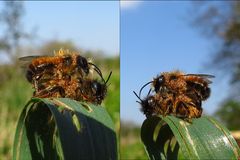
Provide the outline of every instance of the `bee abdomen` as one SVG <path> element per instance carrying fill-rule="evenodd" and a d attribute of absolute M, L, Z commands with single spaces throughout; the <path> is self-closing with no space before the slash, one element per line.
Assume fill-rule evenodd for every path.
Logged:
<path fill-rule="evenodd" d="M 156 106 L 152 103 L 154 103 L 154 98 L 152 97 L 147 97 L 146 99 L 141 102 L 141 109 L 140 109 L 144 114 L 145 116 L 146 114 L 146 117 L 152 116 L 154 112 L 154 106 Z"/>
<path fill-rule="evenodd" d="M 209 87 L 207 87 L 203 89 L 202 92 L 202 100 L 206 100 L 210 95 L 211 91 Z"/>
<path fill-rule="evenodd" d="M 195 91 L 195 92 L 201 99 L 202 100 L 206 100 L 210 95 L 210 88 L 208 86 L 198 83 L 191 82 L 187 82 L 187 92 Z"/>

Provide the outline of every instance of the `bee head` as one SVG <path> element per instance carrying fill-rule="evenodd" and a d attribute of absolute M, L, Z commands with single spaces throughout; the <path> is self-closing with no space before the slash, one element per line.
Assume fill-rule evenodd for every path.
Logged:
<path fill-rule="evenodd" d="M 71 56 L 66 56 L 65 58 L 64 56 L 63 62 L 65 66 L 70 66 L 72 64 L 72 60 Z"/>
<path fill-rule="evenodd" d="M 161 86 L 163 85 L 164 81 L 164 77 L 165 76 L 161 75 L 159 76 L 153 80 L 153 83 L 154 91 L 157 92 L 159 91 Z"/>
<path fill-rule="evenodd" d="M 106 85 L 104 84 L 102 84 L 96 80 L 95 80 L 91 83 L 91 87 L 93 95 L 96 96 L 97 101 L 100 101 L 100 103 L 105 96 L 106 94 Z"/>
<path fill-rule="evenodd" d="M 97 81 L 93 81 L 91 84 L 92 92 L 93 90 L 94 95 L 99 95 L 100 94 L 102 89 L 102 85 Z"/>
<path fill-rule="evenodd" d="M 135 101 L 137 102 L 141 105 L 141 109 L 140 109 L 146 116 L 147 117 L 151 116 L 153 113 L 153 107 L 155 102 L 154 100 L 154 96 L 148 94 L 146 98 L 142 100 L 139 96 L 139 94 L 138 96 L 134 90 L 133 92 L 140 101 Z"/>
<path fill-rule="evenodd" d="M 148 96 L 142 101 L 141 108 L 142 106 L 141 110 L 146 116 L 147 118 L 153 115 L 154 113 L 155 100 L 154 96 Z"/>
<path fill-rule="evenodd" d="M 82 70 L 81 69 L 87 74 L 89 73 L 89 68 L 88 64 L 87 59 L 81 56 L 77 56 L 77 66 L 78 70 Z"/>
<path fill-rule="evenodd" d="M 148 85 L 152 83 L 153 83 L 153 81 L 149 81 L 151 82 L 148 82 L 142 86 L 140 90 L 138 96 L 137 94 L 134 90 L 133 92 L 135 95 L 140 101 L 135 101 L 137 102 L 141 104 L 141 106 L 144 101 L 141 99 L 141 93 L 144 88 Z M 148 92 L 147 96 L 148 98 L 152 90 L 151 87 Z"/>

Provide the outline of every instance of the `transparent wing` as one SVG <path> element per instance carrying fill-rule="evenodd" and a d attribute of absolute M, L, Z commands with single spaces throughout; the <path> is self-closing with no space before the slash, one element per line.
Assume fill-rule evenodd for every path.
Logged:
<path fill-rule="evenodd" d="M 31 55 L 33 56 L 28 56 L 20 57 L 19 59 L 21 68 L 25 68 L 24 69 L 28 67 L 31 63 L 33 59 L 35 59 L 43 57 L 49 57 L 51 56 L 39 55 Z"/>
<path fill-rule="evenodd" d="M 215 76 L 214 75 L 204 74 L 187 74 L 183 76 L 196 76 L 204 78 L 214 78 Z"/>
<path fill-rule="evenodd" d="M 50 57 L 48 56 L 39 56 L 35 55 L 37 56 L 28 56 L 20 57 L 19 60 L 22 61 L 30 61 L 37 58 L 44 57 Z"/>
<path fill-rule="evenodd" d="M 195 76 L 203 78 L 206 82 L 210 84 L 211 82 L 212 84 L 212 81 L 208 79 L 210 78 L 214 78 L 215 76 L 214 75 L 204 74 L 187 74 L 182 76 Z"/>

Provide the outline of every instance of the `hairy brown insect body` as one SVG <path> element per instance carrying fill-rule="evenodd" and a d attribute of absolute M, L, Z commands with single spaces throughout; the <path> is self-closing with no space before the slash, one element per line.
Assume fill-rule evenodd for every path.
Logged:
<path fill-rule="evenodd" d="M 35 80 L 46 79 L 50 76 L 54 76 L 59 79 L 66 75 L 73 76 L 81 76 L 83 77 L 88 75 L 91 68 L 91 63 L 87 61 L 87 59 L 75 53 L 66 53 L 60 49 L 59 53 L 54 56 L 30 56 L 19 58 L 22 60 L 31 60 L 27 70 L 26 75 L 27 80 L 31 83 Z"/>
<path fill-rule="evenodd" d="M 80 101 L 82 100 L 98 104 L 100 104 L 105 97 L 107 90 L 107 83 L 111 75 L 110 72 L 108 79 L 105 81 L 100 70 L 96 65 L 89 61 L 85 58 L 75 53 L 71 53 L 67 51 L 61 49 L 55 56 L 33 57 L 31 56 L 19 58 L 22 60 L 27 60 L 31 59 L 31 61 L 27 68 L 26 77 L 29 82 L 33 84 L 33 88 L 35 89 L 33 96 L 36 97 L 46 98 L 53 97 L 66 97 L 74 99 Z M 96 73 L 100 76 L 101 80 L 95 79 L 97 78 L 92 79 L 92 70 L 96 71 Z"/>
<path fill-rule="evenodd" d="M 201 74 L 185 74 L 179 71 L 175 71 L 173 72 L 165 72 L 153 79 L 153 81 L 149 82 L 142 87 L 138 95 L 134 92 L 140 101 L 141 109 L 146 116 L 149 116 L 157 114 L 164 115 L 162 116 L 169 115 L 174 115 L 178 117 L 190 119 L 193 118 L 197 118 L 201 117 L 202 111 L 202 101 L 207 99 L 210 95 L 210 91 L 209 84 L 212 82 L 208 79 L 215 77 L 211 75 Z M 143 88 L 151 82 L 153 91 L 148 93 L 147 97 L 143 100 L 141 100 L 140 95 Z"/>

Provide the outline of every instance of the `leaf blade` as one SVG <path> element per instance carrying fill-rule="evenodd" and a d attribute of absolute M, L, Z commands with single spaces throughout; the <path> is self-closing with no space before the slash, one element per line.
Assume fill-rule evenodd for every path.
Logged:
<path fill-rule="evenodd" d="M 18 128 L 16 132 L 14 150 L 13 154 L 15 159 L 24 159 L 21 155 L 26 155 L 25 157 L 33 158 L 35 155 L 39 155 L 38 158 L 63 159 L 94 159 L 98 158 L 107 159 L 117 159 L 117 151 L 116 134 L 114 130 L 114 125 L 110 117 L 104 108 L 100 106 L 96 106 L 89 104 L 81 103 L 67 98 L 51 99 L 47 99 L 33 98 L 25 107 L 20 117 L 18 124 Z M 22 145 L 30 143 L 30 148 L 26 148 L 26 151 Z M 26 130 L 27 132 L 22 134 L 23 138 L 22 140 L 20 132 Z M 86 105 L 89 107 L 90 111 L 89 111 L 82 105 Z M 37 126 L 43 126 L 42 129 Z M 28 136 L 32 137 L 30 140 Z M 18 147 L 20 143 L 20 148 Z"/>
<path fill-rule="evenodd" d="M 173 116 L 167 116 L 165 117 L 159 116 L 158 115 L 159 119 L 154 118 L 146 119 L 143 124 L 141 132 L 147 132 L 142 130 L 150 129 L 144 125 L 151 123 L 156 120 L 165 122 L 170 128 L 180 147 L 178 152 L 169 152 L 172 154 L 178 154 L 178 157 L 181 157 L 185 159 L 223 159 L 221 158 L 228 159 L 237 159 L 240 155 L 240 151 L 238 146 L 236 142 L 228 130 L 214 119 L 210 117 L 202 117 L 197 119 L 193 119 L 191 124 Z M 162 150 L 159 150 L 163 156 L 167 157 L 172 156 Z M 147 136 L 153 137 L 152 131 L 148 131 L 150 135 Z M 149 157 L 152 159 L 159 158 L 152 154 L 153 158 Z M 146 141 L 146 137 L 142 137 L 143 142 Z M 164 142 L 158 141 L 152 142 L 157 143 L 162 143 Z M 147 145 L 146 148 L 150 148 Z M 150 154 L 152 152 L 147 152 Z M 149 121 L 148 123 L 145 121 Z M 166 144 L 162 144 L 166 146 Z M 176 155 L 173 156 L 176 157 Z"/>

